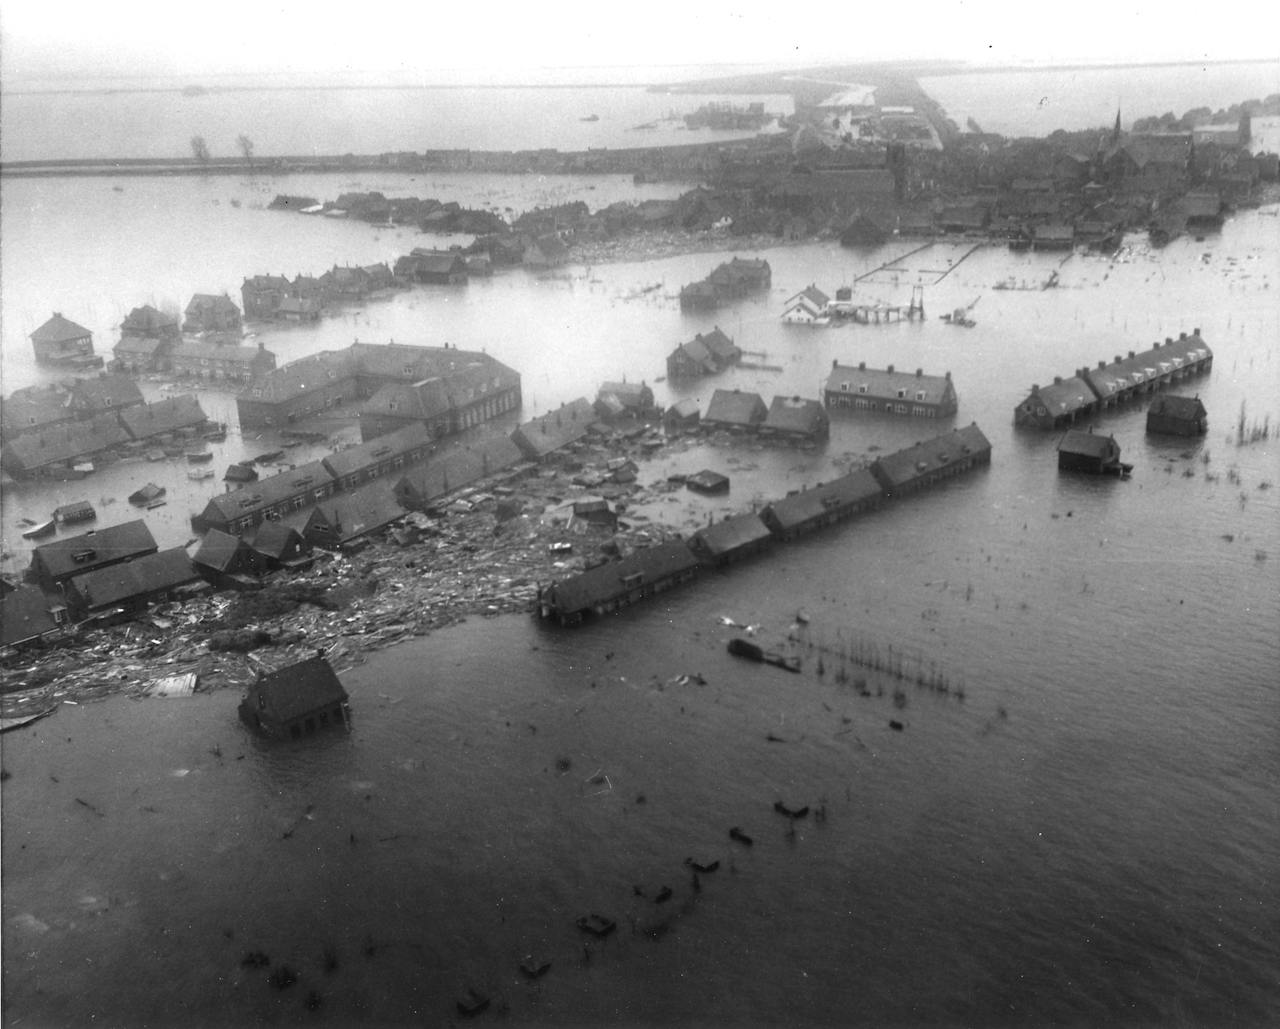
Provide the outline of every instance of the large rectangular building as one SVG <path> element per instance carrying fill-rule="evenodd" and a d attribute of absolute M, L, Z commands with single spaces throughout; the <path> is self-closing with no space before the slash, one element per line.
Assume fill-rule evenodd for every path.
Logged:
<path fill-rule="evenodd" d="M 942 376 L 926 375 L 919 368 L 913 373 L 896 370 L 893 364 L 882 370 L 867 368 L 865 361 L 856 367 L 844 366 L 834 361 L 824 391 L 824 402 L 829 410 L 852 410 L 930 418 L 942 418 L 954 415 L 959 404 L 949 371 Z"/>

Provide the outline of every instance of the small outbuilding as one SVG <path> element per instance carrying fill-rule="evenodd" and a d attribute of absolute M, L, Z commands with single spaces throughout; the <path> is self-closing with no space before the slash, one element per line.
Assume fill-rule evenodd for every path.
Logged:
<path fill-rule="evenodd" d="M 1208 426 L 1207 411 L 1199 398 L 1173 395 L 1159 395 L 1148 408 L 1146 429 L 1148 433 L 1184 436 L 1206 435 Z"/>
<path fill-rule="evenodd" d="M 265 735 L 280 739 L 297 739 L 325 728 L 347 725 L 349 716 L 348 695 L 328 661 L 322 657 L 317 656 L 302 662 L 267 673 L 261 673 L 250 686 L 238 709 L 240 717 L 249 727 Z"/>

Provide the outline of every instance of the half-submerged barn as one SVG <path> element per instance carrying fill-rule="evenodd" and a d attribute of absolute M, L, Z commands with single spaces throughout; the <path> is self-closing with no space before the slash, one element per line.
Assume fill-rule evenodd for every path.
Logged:
<path fill-rule="evenodd" d="M 249 687 L 239 706 L 239 717 L 253 729 L 268 736 L 281 739 L 296 739 L 327 727 L 348 725 L 348 694 L 330 665 L 323 657 L 317 656 L 302 662 L 260 675 Z"/>

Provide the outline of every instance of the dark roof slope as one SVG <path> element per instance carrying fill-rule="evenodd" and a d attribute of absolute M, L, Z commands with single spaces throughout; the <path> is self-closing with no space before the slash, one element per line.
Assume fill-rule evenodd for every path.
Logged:
<path fill-rule="evenodd" d="M 730 517 L 699 530 L 693 537 L 702 550 L 712 556 L 718 556 L 773 538 L 771 533 L 755 512 L 749 512 Z"/>
<path fill-rule="evenodd" d="M 652 583 L 697 567 L 697 558 L 684 542 L 674 542 L 638 550 L 618 561 L 609 562 L 553 585 L 550 589 L 551 596 L 561 612 L 567 614 L 583 611 L 627 592 L 632 588 L 623 581 L 639 574 L 641 583 Z"/>
<path fill-rule="evenodd" d="M 518 426 L 510 436 L 527 458 L 538 459 L 583 437 L 596 416 L 592 403 L 585 398 L 580 398 Z"/>
<path fill-rule="evenodd" d="M 296 664 L 278 669 L 263 675 L 251 685 L 250 691 L 262 700 L 262 710 L 269 720 L 287 722 L 333 704 L 346 702 L 348 695 L 330 664 L 322 657 L 317 656 Z"/>
<path fill-rule="evenodd" d="M 872 467 L 875 475 L 888 490 L 908 484 L 961 458 L 990 456 L 991 444 L 975 423 L 878 459 Z"/>
<path fill-rule="evenodd" d="M 77 340 L 92 335 L 90 330 L 66 318 L 60 313 L 55 312 L 51 318 L 31 333 L 30 337 L 34 342 L 43 343 L 53 343 Z"/>
<path fill-rule="evenodd" d="M 771 503 L 768 509 L 781 532 L 800 527 L 829 513 L 848 509 L 882 495 L 884 489 L 868 469 L 856 469 L 840 478 Z"/>
<path fill-rule="evenodd" d="M 77 594 L 91 607 L 101 607 L 120 603 L 197 581 L 199 577 L 184 547 L 176 547 L 75 576 L 70 580 L 69 589 Z"/>
<path fill-rule="evenodd" d="M 184 394 L 129 408 L 120 412 L 120 419 L 133 439 L 142 439 L 183 428 L 200 426 L 208 419 L 194 394 Z"/>
<path fill-rule="evenodd" d="M 37 557 L 50 575 L 55 578 L 91 569 L 105 561 L 119 560 L 123 557 L 156 552 L 157 545 L 149 529 L 142 519 L 132 521 L 64 538 L 36 547 L 33 552 L 33 560 Z M 75 555 L 93 550 L 94 557 L 80 561 L 75 561 Z"/>

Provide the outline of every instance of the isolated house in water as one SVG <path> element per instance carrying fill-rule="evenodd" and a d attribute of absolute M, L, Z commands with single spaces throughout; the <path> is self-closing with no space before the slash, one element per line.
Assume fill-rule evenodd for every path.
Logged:
<path fill-rule="evenodd" d="M 1146 427 L 1148 433 L 1188 436 L 1205 435 L 1208 427 L 1207 411 L 1199 398 L 1171 395 L 1161 395 L 1154 400 L 1148 410 Z"/>
<path fill-rule="evenodd" d="M 91 331 L 55 312 L 50 319 L 38 328 L 30 335 L 37 363 L 85 368 L 101 365 L 102 359 L 94 354 Z"/>
<path fill-rule="evenodd" d="M 323 657 L 317 656 L 302 662 L 261 675 L 250 686 L 238 709 L 240 717 L 250 727 L 268 736 L 283 739 L 296 739 L 326 727 L 346 725 L 348 716 L 348 694 L 330 665 Z"/>
<path fill-rule="evenodd" d="M 1114 437 L 1072 429 L 1067 432 L 1058 444 L 1058 465 L 1060 470 L 1126 476 L 1132 469 L 1132 465 L 1120 462 L 1120 448 Z"/>

